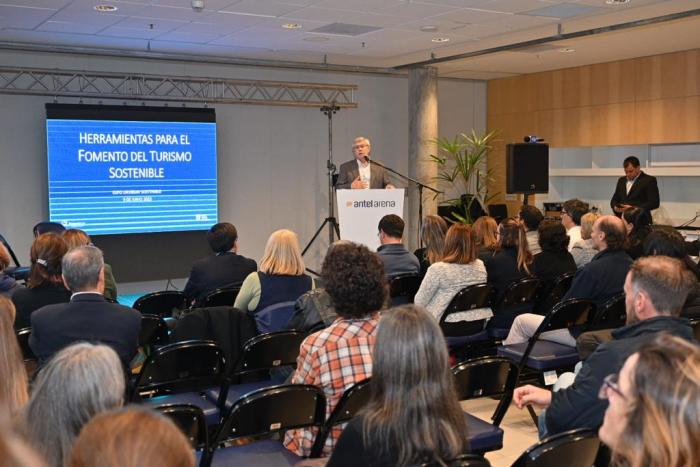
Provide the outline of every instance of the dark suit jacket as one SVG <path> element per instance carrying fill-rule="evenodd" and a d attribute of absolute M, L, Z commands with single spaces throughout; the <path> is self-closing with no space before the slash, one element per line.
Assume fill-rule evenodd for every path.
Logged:
<path fill-rule="evenodd" d="M 41 308 L 48 305 L 60 303 L 69 303 L 71 294 L 62 284 L 46 283 L 40 286 L 31 289 L 25 288 L 19 288 L 12 294 L 12 300 L 16 308 L 15 329 L 19 330 L 30 326 L 30 317 L 32 313 Z"/>
<path fill-rule="evenodd" d="M 74 343 L 81 342 L 101 343 L 107 345 L 116 351 L 126 369 L 137 351 L 139 334 L 141 325 L 141 314 L 132 308 L 107 302 L 101 294 L 92 293 L 76 295 L 72 298 L 70 303 L 54 304 L 43 307 L 31 315 L 31 332 L 29 344 L 41 364 L 45 363 L 57 352 Z"/>
<path fill-rule="evenodd" d="M 627 180 L 625 176 L 619 178 L 612 198 L 610 204 L 613 209 L 618 204 L 627 204 L 645 209 L 650 212 L 659 207 L 660 203 L 659 193 L 656 178 L 641 172 L 631 188 L 629 194 L 626 191 L 626 184 Z"/>
<path fill-rule="evenodd" d="M 337 181 L 335 185 L 336 189 L 350 189 L 352 183 L 359 175 L 359 170 L 357 160 L 353 158 L 353 160 L 343 163 L 340 167 Z M 391 184 L 387 171 L 378 165 L 370 164 L 370 189 L 381 189 L 386 187 L 386 185 Z"/>
<path fill-rule="evenodd" d="M 219 288 L 240 287 L 245 278 L 252 272 L 257 271 L 257 265 L 255 261 L 231 252 L 227 252 L 199 260 L 193 264 L 188 282 L 185 286 L 184 292 L 189 303 L 193 300 L 199 302 L 209 293 Z"/>

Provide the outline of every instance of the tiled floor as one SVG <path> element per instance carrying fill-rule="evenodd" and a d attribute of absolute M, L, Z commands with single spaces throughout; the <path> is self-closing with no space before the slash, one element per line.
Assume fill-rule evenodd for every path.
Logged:
<path fill-rule="evenodd" d="M 504 447 L 500 450 L 485 454 L 493 467 L 508 467 L 529 447 L 538 441 L 537 429 L 526 409 L 520 410 L 511 404 L 500 426 L 504 431 Z M 498 402 L 488 398 L 462 402 L 463 408 L 471 414 L 489 422 Z"/>

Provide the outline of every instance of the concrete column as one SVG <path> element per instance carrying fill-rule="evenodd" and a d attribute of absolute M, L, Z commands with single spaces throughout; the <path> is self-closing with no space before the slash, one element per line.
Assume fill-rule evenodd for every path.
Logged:
<path fill-rule="evenodd" d="M 438 137 L 438 118 L 437 69 L 432 67 L 420 67 L 409 70 L 408 110 L 409 114 L 409 176 L 427 185 L 437 187 L 434 178 L 437 174 L 437 166 L 429 158 L 429 154 L 436 154 L 437 145 L 432 141 Z M 419 190 L 410 183 L 408 202 L 408 208 L 407 231 L 404 236 L 404 241 L 412 250 L 419 247 Z M 423 216 L 437 213 L 437 203 L 431 191 L 423 188 Z"/>

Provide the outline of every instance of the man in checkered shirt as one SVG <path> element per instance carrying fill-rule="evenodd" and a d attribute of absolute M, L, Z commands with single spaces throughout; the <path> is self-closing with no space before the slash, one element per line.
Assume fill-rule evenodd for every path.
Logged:
<path fill-rule="evenodd" d="M 366 247 L 345 241 L 339 241 L 330 248 L 322 267 L 324 286 L 331 299 L 339 317 L 327 328 L 310 335 L 302 342 L 295 372 L 291 382 L 316 385 L 323 389 L 327 399 L 326 417 L 331 413 L 345 390 L 354 384 L 370 377 L 372 369 L 372 354 L 379 317 L 378 311 L 383 307 L 388 290 L 382 261 L 377 254 L 369 251 Z M 289 430 L 285 437 L 285 447 L 301 456 L 308 456 L 318 429 Z M 345 425 L 333 428 L 324 447 L 323 456 L 329 456 Z"/>

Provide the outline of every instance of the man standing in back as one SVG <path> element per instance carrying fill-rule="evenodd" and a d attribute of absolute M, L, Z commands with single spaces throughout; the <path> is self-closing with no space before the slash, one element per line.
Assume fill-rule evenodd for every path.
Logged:
<path fill-rule="evenodd" d="M 645 209 L 651 214 L 651 211 L 658 208 L 660 204 L 659 192 L 656 178 L 643 172 L 640 167 L 640 162 L 638 158 L 634 156 L 630 156 L 624 160 L 623 165 L 625 176 L 619 178 L 610 204 L 615 214 L 619 217 L 625 209 L 632 207 L 639 207 Z"/>

